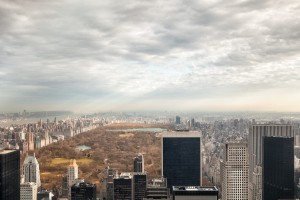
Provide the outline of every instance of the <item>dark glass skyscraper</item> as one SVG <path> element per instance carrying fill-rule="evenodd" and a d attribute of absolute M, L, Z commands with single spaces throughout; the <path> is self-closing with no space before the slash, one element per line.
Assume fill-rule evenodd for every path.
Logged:
<path fill-rule="evenodd" d="M 263 200 L 291 199 L 293 199 L 295 194 L 294 193 L 294 137 L 263 137 L 263 165 L 262 170 Z"/>
<path fill-rule="evenodd" d="M 96 200 L 96 186 L 95 184 L 91 184 L 83 182 L 79 183 L 77 183 L 72 186 L 71 187 L 71 200 Z"/>
<path fill-rule="evenodd" d="M 132 175 L 129 173 L 122 173 L 119 178 L 115 178 L 114 181 L 114 200 L 132 200 Z"/>
<path fill-rule="evenodd" d="M 201 136 L 199 132 L 168 132 L 163 134 L 162 141 L 162 173 L 163 177 L 167 178 L 167 185 L 170 189 L 174 186 L 188 185 L 191 186 L 201 186 Z"/>
<path fill-rule="evenodd" d="M 147 175 L 143 173 L 134 173 L 133 176 L 133 182 L 132 180 L 133 185 L 132 189 L 134 190 L 132 192 L 133 196 L 132 200 L 142 200 L 145 196 L 146 198 L 147 182 Z"/>
<path fill-rule="evenodd" d="M 0 150 L 0 199 L 3 200 L 20 200 L 20 154 L 18 150 Z"/>

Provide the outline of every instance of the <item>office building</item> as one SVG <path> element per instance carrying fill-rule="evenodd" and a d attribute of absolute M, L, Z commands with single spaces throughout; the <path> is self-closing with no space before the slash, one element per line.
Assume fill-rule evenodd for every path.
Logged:
<path fill-rule="evenodd" d="M 71 200 L 96 200 L 96 186 L 95 184 L 91 184 L 84 182 L 80 182 L 82 183 L 77 183 L 72 186 L 71 189 Z"/>
<path fill-rule="evenodd" d="M 201 132 L 187 132 L 189 131 L 181 132 L 169 132 L 163 133 L 162 138 L 162 175 L 163 177 L 167 178 L 167 185 L 170 190 L 173 186 L 184 185 L 195 186 L 199 186 L 202 184 L 201 181 Z"/>
<path fill-rule="evenodd" d="M 30 126 L 30 131 L 28 132 L 26 136 L 26 140 L 28 144 L 28 151 L 34 151 L 34 143 L 35 145 L 34 139 L 34 135 L 31 131 L 31 127 Z"/>
<path fill-rule="evenodd" d="M 20 200 L 20 152 L 17 150 L 0 150 L 0 191 L 1 191 L 0 195 L 0 199 L 3 200 Z"/>
<path fill-rule="evenodd" d="M 225 143 L 224 156 L 224 160 L 222 160 L 220 164 L 221 168 L 222 190 L 222 200 L 248 200 L 249 196 L 248 195 L 248 185 L 249 179 L 248 177 L 249 173 L 248 152 L 246 143 L 235 142 Z"/>
<path fill-rule="evenodd" d="M 106 199 L 109 200 L 113 200 L 114 194 L 114 178 L 117 177 L 118 173 L 118 170 L 111 168 L 108 167 L 107 171 L 106 174 L 107 172 L 106 183 Z"/>
<path fill-rule="evenodd" d="M 134 169 L 133 172 L 145 173 L 144 172 L 144 159 L 142 154 L 138 154 L 134 159 L 133 165 Z"/>
<path fill-rule="evenodd" d="M 23 170 L 25 181 L 26 182 L 32 182 L 36 183 L 37 188 L 39 189 L 41 186 L 40 175 L 39 164 L 35 156 L 35 154 L 32 156 L 31 156 L 27 154 L 25 159 L 23 163 Z"/>
<path fill-rule="evenodd" d="M 37 200 L 37 184 L 34 182 L 24 182 L 26 183 L 21 183 L 20 186 L 20 200 Z"/>
<path fill-rule="evenodd" d="M 65 175 L 63 176 L 62 177 L 62 181 L 61 196 L 64 197 L 68 197 L 69 191 L 68 177 L 69 176 Z"/>
<path fill-rule="evenodd" d="M 263 163 L 262 172 L 263 188 L 262 192 L 263 196 L 263 200 L 293 199 L 295 198 L 294 183 L 294 137 L 263 137 Z"/>
<path fill-rule="evenodd" d="M 132 174 L 130 173 L 121 173 L 120 177 L 116 178 L 114 178 L 114 200 L 132 200 Z"/>
<path fill-rule="evenodd" d="M 69 163 L 68 170 L 68 183 L 70 188 L 73 184 L 73 181 L 76 179 L 78 179 L 78 166 L 75 159 L 71 159 Z"/>
<path fill-rule="evenodd" d="M 147 175 L 144 173 L 133 173 L 132 182 L 133 186 L 132 187 L 132 199 L 135 200 L 141 200 L 146 196 L 147 184 Z"/>
<path fill-rule="evenodd" d="M 67 175 L 68 179 L 68 190 L 69 188 L 68 194 L 68 198 L 71 199 L 71 186 L 76 182 L 74 181 L 78 179 L 78 166 L 75 159 L 71 159 L 69 163 Z"/>
<path fill-rule="evenodd" d="M 255 183 L 262 183 L 262 180 L 257 180 L 263 176 L 258 173 L 262 171 L 258 169 L 262 166 L 262 150 L 263 146 L 262 139 L 265 136 L 283 136 L 294 137 L 294 130 L 292 125 L 286 124 L 255 124 L 250 126 L 249 131 L 248 141 L 249 163 L 249 190 L 250 200 L 262 200 L 262 188 Z"/>
<path fill-rule="evenodd" d="M 214 186 L 209 187 L 193 186 L 173 186 L 172 193 L 173 200 L 218 200 L 218 189 Z"/>

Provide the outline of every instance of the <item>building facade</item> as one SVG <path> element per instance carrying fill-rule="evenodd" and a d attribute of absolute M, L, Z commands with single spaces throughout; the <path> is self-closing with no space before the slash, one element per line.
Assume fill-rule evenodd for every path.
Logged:
<path fill-rule="evenodd" d="M 260 170 L 256 167 L 262 167 L 262 162 L 263 136 L 283 136 L 294 137 L 294 129 L 292 125 L 286 124 L 255 124 L 250 126 L 249 131 L 248 141 L 249 161 L 249 188 L 250 200 L 262 200 L 262 188 L 255 183 L 262 183 L 262 181 L 256 179 L 262 178 L 262 174 L 259 174 Z"/>
<path fill-rule="evenodd" d="M 132 200 L 132 177 L 131 173 L 121 173 L 120 177 L 116 178 L 114 178 L 114 200 Z"/>
<path fill-rule="evenodd" d="M 144 172 L 144 158 L 142 154 L 138 154 L 134 159 L 133 166 L 134 170 L 133 168 L 133 172 L 145 173 Z"/>
<path fill-rule="evenodd" d="M 71 200 L 96 200 L 96 186 L 95 184 L 91 184 L 84 182 L 80 182 L 82 183 L 77 183 L 72 186 L 71 189 Z"/>
<path fill-rule="evenodd" d="M 263 200 L 293 199 L 295 198 L 294 183 L 294 137 L 263 137 L 263 165 L 262 169 L 263 191 Z"/>
<path fill-rule="evenodd" d="M 144 173 L 133 173 L 132 182 L 133 186 L 132 187 L 133 191 L 132 192 L 132 199 L 135 200 L 144 200 L 142 199 L 146 196 L 147 186 L 147 175 Z"/>
<path fill-rule="evenodd" d="M 162 176 L 168 179 L 167 185 L 170 190 L 173 186 L 184 185 L 195 186 L 199 186 L 202 184 L 201 179 L 201 132 L 168 132 L 163 134 L 162 139 Z"/>
<path fill-rule="evenodd" d="M 24 182 L 26 183 L 21 183 L 20 186 L 20 200 L 37 200 L 37 184 L 34 182 Z"/>
<path fill-rule="evenodd" d="M 233 142 L 225 144 L 224 159 L 220 164 L 221 168 L 222 183 L 222 200 L 248 200 L 249 198 L 248 190 L 249 178 L 249 162 L 247 143 Z"/>
<path fill-rule="evenodd" d="M 17 150 L 0 150 L 0 199 L 3 200 L 20 200 L 20 152 Z"/>

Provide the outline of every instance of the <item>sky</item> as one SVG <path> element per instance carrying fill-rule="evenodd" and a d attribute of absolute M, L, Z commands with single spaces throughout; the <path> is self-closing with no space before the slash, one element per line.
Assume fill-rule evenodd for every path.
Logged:
<path fill-rule="evenodd" d="M 165 0 L 128 0 L 124 1 L 114 0 L 105 1 L 93 0 L 0 0 L 0 112 L 31 110 L 67 110 L 78 112 L 142 110 L 173 111 L 277 111 L 300 112 L 300 1 L 296 0 L 283 1 L 273 0 Z"/>

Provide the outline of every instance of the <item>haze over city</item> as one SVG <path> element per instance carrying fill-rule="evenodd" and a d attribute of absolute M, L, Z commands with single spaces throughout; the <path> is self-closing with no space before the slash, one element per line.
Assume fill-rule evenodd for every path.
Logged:
<path fill-rule="evenodd" d="M 299 112 L 300 95 L 299 91 L 300 79 L 300 30 L 299 26 L 300 1 L 242 1 L 238 0 L 232 1 L 125 1 L 85 1 L 71 0 L 49 1 L 10 1 L 0 0 L 0 112 L 31 110 L 69 110 L 77 112 L 120 110 L 176 110 L 199 111 L 286 111 Z"/>

